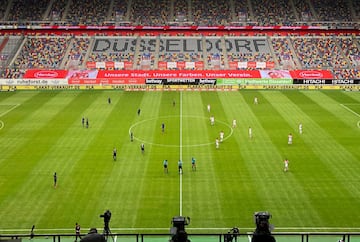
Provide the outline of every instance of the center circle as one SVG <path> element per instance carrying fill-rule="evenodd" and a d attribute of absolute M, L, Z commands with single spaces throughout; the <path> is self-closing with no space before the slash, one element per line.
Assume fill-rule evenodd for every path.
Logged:
<path fill-rule="evenodd" d="M 219 137 L 219 132 L 224 131 L 224 137 L 223 141 L 227 140 L 233 133 L 233 128 L 227 123 L 223 121 L 215 119 L 215 125 L 210 125 L 210 118 L 202 116 L 173 115 L 171 116 L 163 116 L 146 119 L 134 123 L 129 129 L 129 135 L 133 132 L 133 139 L 142 143 L 156 146 L 169 147 L 189 147 L 206 146 L 215 144 L 215 139 Z M 154 129 L 155 129 L 155 133 L 148 131 Z M 164 132 L 162 128 L 163 123 L 165 127 Z"/>

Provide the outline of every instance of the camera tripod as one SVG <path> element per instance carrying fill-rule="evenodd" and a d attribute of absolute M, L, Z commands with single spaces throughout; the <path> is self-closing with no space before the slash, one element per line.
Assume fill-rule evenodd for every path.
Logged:
<path fill-rule="evenodd" d="M 109 224 L 107 223 L 105 223 L 104 227 L 104 231 L 103 233 L 105 237 L 105 240 L 108 241 L 109 236 L 111 237 L 113 241 L 115 241 L 110 229 Z"/>

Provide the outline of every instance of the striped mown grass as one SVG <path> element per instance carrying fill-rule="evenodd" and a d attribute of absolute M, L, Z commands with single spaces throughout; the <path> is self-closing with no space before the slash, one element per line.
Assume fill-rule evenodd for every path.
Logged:
<path fill-rule="evenodd" d="M 103 222 L 99 215 L 109 208 L 113 214 L 110 224 L 112 232 L 128 231 L 169 232 L 171 218 L 178 215 L 189 216 L 192 221 L 187 230 L 197 232 L 223 232 L 235 226 L 241 228 L 241 232 L 252 231 L 255 227 L 253 217 L 254 211 L 268 211 L 273 215 L 271 222 L 280 231 L 358 231 L 360 184 L 360 93 L 333 91 L 250 91 L 228 92 L 138 92 L 106 91 L 21 91 L 0 93 L 0 233 L 28 231 L 34 223 L 39 232 L 73 232 L 75 222 L 81 223 L 83 229 L 93 227 L 102 228 Z M 220 145 L 219 149 L 215 149 L 215 139 L 223 129 L 226 138 Z M 164 159 L 169 160 L 169 174 L 164 173 L 162 165 Z M 287 173 L 283 171 L 285 157 L 290 160 L 290 169 Z M 183 162 L 183 175 L 178 174 L 177 163 L 180 158 Z M 197 171 L 191 170 L 191 157 L 196 157 Z M 82 127 L 82 117 L 89 119 L 89 128 Z M 287 135 L 293 133 L 293 145 L 287 145 Z M 53 186 L 53 172 L 58 174 L 57 188 Z M 215 115 L 215 126 L 210 126 L 209 115 Z M 118 156 L 115 162 L 112 158 L 113 148 L 117 148 Z M 145 154 L 140 153 L 140 143 L 145 143 Z M 303 134 L 299 134 L 298 127 L 300 121 L 303 125 Z M 253 129 L 253 138 L 248 137 L 248 127 Z M 232 128 L 232 119 L 237 119 L 237 128 Z M 133 132 L 135 140 L 130 142 L 129 132 Z M 256 106 L 253 101 L 255 95 L 260 101 Z M 161 131 L 161 123 L 165 124 L 165 132 Z M 211 105 L 210 114 L 206 108 L 207 104 Z M 109 96 L 113 102 L 108 104 Z"/>

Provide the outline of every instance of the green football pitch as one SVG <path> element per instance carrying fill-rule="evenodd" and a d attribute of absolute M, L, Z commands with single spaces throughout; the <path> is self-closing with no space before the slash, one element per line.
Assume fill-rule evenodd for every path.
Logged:
<path fill-rule="evenodd" d="M 75 91 L 21 91 L 0 93 L 0 233 L 26 233 L 34 223 L 38 233 L 72 233 L 76 222 L 81 223 L 84 234 L 89 227 L 103 228 L 103 219 L 99 217 L 108 209 L 112 212 L 110 226 L 113 233 L 168 233 L 172 217 L 181 215 L 192 218 L 186 230 L 191 233 L 223 233 L 236 226 L 243 232 L 254 231 L 254 211 L 268 211 L 273 215 L 269 222 L 275 226 L 274 232 L 317 231 L 359 231 L 360 203 L 360 92 L 324 91 L 252 91 L 248 90 L 229 92 L 195 92 L 191 91 L 175 92 Z M 222 130 L 225 138 L 216 149 L 215 141 Z M 183 160 L 183 173 L 178 174 L 178 159 Z M 168 174 L 163 169 L 163 159 L 168 159 Z M 284 171 L 284 159 L 289 159 L 289 171 Z M 191 157 L 196 159 L 196 171 L 192 169 Z M 89 120 L 89 128 L 82 124 L 82 118 Z M 291 132 L 294 142 L 288 145 L 288 136 Z M 113 160 L 113 148 L 117 148 L 117 159 Z M 215 117 L 214 125 L 210 124 L 210 115 Z M 145 153 L 140 152 L 141 142 L 145 147 Z M 55 188 L 53 176 L 56 171 L 57 183 Z M 303 132 L 299 133 L 299 123 L 303 124 Z M 231 123 L 234 119 L 238 122 L 235 128 Z M 252 130 L 252 138 L 248 134 L 249 126 Z M 130 132 L 134 134 L 134 140 L 130 141 Z M 254 105 L 255 96 L 260 101 Z M 207 110 L 208 103 L 212 109 Z"/>

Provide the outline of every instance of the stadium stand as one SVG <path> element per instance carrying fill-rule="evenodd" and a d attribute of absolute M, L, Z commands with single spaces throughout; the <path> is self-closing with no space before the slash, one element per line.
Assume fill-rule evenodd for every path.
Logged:
<path fill-rule="evenodd" d="M 130 16 L 133 16 L 129 20 L 133 23 L 140 25 L 144 25 L 159 26 L 164 25 L 168 22 L 169 16 L 170 11 L 168 1 L 160 0 L 153 0 L 149 1 L 139 0 L 132 0 L 132 6 Z"/>
<path fill-rule="evenodd" d="M 316 13 L 318 22 L 319 21 L 343 21 L 347 22 L 352 21 L 353 18 L 350 9 L 351 9 L 348 4 L 349 1 L 341 0 L 336 1 L 326 0 L 311 0 L 314 10 Z"/>
<path fill-rule="evenodd" d="M 229 1 L 223 0 L 204 1 L 202 0 L 192 0 L 192 14 L 194 23 L 199 26 L 210 26 L 223 25 L 227 23 L 231 22 L 232 18 L 231 19 L 232 14 L 230 10 Z"/>
<path fill-rule="evenodd" d="M 114 24 L 114 25 L 118 24 L 118 25 L 126 23 L 130 23 L 128 21 L 129 17 L 125 14 L 128 12 L 128 1 L 126 0 L 113 0 L 110 4 L 110 17 L 109 22 Z"/>
<path fill-rule="evenodd" d="M 91 37 L 81 36 L 80 37 L 76 36 L 77 37 L 72 38 L 69 48 L 66 51 L 65 56 L 66 56 L 64 65 L 61 67 L 65 67 L 65 69 L 81 69 L 85 67 L 84 65 L 84 61 L 87 56 L 87 52 L 89 49 L 91 41 Z"/>
<path fill-rule="evenodd" d="M 294 69 L 301 66 L 300 65 L 297 61 L 296 63 L 297 59 L 293 56 L 293 52 L 291 48 L 291 41 L 288 36 L 283 36 L 281 37 L 272 37 L 271 40 L 272 47 L 279 67 L 283 69 Z"/>
<path fill-rule="evenodd" d="M 12 1 L 7 2 L 12 5 L 7 6 L 10 7 L 10 11 L 8 13 L 7 19 L 10 21 L 20 22 L 25 21 L 40 21 L 44 19 L 44 15 L 46 11 L 48 4 L 48 0 L 31 0 L 27 1 L 19 0 L 12 0 Z"/>
<path fill-rule="evenodd" d="M 0 31 L 0 54 L 1 76 L 7 78 L 17 78 L 22 76 L 26 69 L 107 69 L 111 70 L 132 69 L 161 69 L 176 70 L 187 69 L 191 70 L 214 69 L 329 69 L 338 78 L 359 78 L 360 62 L 360 38 L 359 34 L 360 0 L 347 1 L 313 0 L 306 1 L 296 0 L 265 1 L 217 0 L 205 2 L 200 0 L 107 0 L 103 1 L 45 0 L 4 0 L 0 6 L 1 26 L 9 26 L 15 30 L 20 26 L 65 26 L 71 28 L 71 26 L 150 26 L 147 30 L 137 31 L 103 31 L 97 30 L 91 31 L 59 31 L 55 34 L 51 31 Z M 241 31 L 210 31 L 213 26 L 254 26 L 263 27 L 314 26 L 316 31 L 304 30 L 292 31 L 291 27 L 287 31 L 265 30 L 260 29 Z M 152 31 L 151 27 L 171 25 L 188 26 L 192 29 L 185 31 Z M 197 31 L 198 26 L 209 26 L 209 31 Z M 251 66 L 245 63 L 258 63 Z"/>
<path fill-rule="evenodd" d="M 67 10 L 66 16 L 66 20 L 74 25 L 80 24 L 87 25 L 95 24 L 99 25 L 103 24 L 106 20 L 108 13 L 110 4 L 110 0 L 95 0 L 91 1 L 70 1 L 70 5 Z"/>
<path fill-rule="evenodd" d="M 266 1 L 256 0 L 252 1 L 252 5 L 254 20 L 261 25 L 291 25 L 292 23 L 297 21 L 296 16 L 295 18 L 294 8 L 290 5 L 290 1 L 285 0 L 273 1 Z M 266 15 L 266 18 L 262 17 Z"/>
<path fill-rule="evenodd" d="M 66 49 L 69 44 L 69 37 L 64 37 L 38 36 L 30 36 L 25 39 L 19 54 L 17 55 L 15 60 L 12 66 L 17 69 L 35 69 L 42 68 L 55 69 L 59 69 L 61 62 L 64 57 Z"/>
<path fill-rule="evenodd" d="M 49 14 L 48 18 L 51 22 L 52 25 L 57 25 L 66 24 L 65 19 L 63 23 L 62 19 L 65 18 L 65 12 L 68 8 L 68 1 L 66 0 L 57 0 L 59 1 L 54 1 L 52 5 L 49 6 L 50 10 L 49 9 Z"/>

